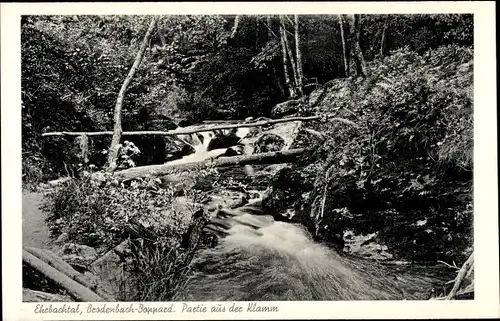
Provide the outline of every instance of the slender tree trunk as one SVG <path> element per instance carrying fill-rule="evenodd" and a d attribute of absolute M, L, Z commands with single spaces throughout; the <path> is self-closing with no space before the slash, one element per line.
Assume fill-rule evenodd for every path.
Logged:
<path fill-rule="evenodd" d="M 364 77 L 368 76 L 367 75 L 367 69 L 365 60 L 362 51 L 360 44 L 360 39 L 362 19 L 361 15 L 357 14 L 355 16 L 354 14 L 355 20 L 355 28 L 353 48 L 356 59 L 356 65 L 358 74 Z"/>
<path fill-rule="evenodd" d="M 298 83 L 297 81 L 298 77 L 295 58 L 291 49 L 291 47 L 289 43 L 287 33 L 284 22 L 282 16 L 280 16 L 280 24 L 283 31 L 283 36 L 287 53 L 288 54 L 293 73 L 292 82 L 292 83 L 295 88 L 296 91 Z"/>
<path fill-rule="evenodd" d="M 294 15 L 295 25 L 295 39 L 297 63 L 297 76 L 298 74 L 297 83 L 298 87 L 301 94 L 302 96 L 303 94 L 303 80 L 304 78 L 302 64 L 302 58 L 300 46 L 300 42 L 299 23 L 299 19 L 298 15 Z"/>
<path fill-rule="evenodd" d="M 166 44 L 165 34 L 163 29 L 160 27 L 159 20 L 156 21 L 156 26 L 158 34 L 160 38 L 162 44 L 162 48 L 165 48 Z"/>
<path fill-rule="evenodd" d="M 240 15 L 236 15 L 235 18 L 231 33 L 230 38 L 234 38 L 234 37 L 236 34 L 239 24 L 240 19 Z"/>
<path fill-rule="evenodd" d="M 279 89 L 282 97 L 284 98 L 286 97 L 286 93 L 284 88 L 283 87 L 280 79 L 276 71 L 276 69 L 274 65 L 272 67 L 272 71 L 273 77 L 276 82 Z"/>
<path fill-rule="evenodd" d="M 347 54 L 345 37 L 344 28 L 343 19 L 341 14 L 338 15 L 339 19 L 339 22 L 340 30 L 342 45 L 342 50 L 344 66 L 345 76 L 348 77 L 350 73 L 349 68 L 348 58 Z"/>
<path fill-rule="evenodd" d="M 388 19 L 389 15 L 387 15 L 384 24 L 382 34 L 380 49 L 380 56 L 383 57 L 384 53 L 384 48 L 385 36 L 388 25 Z"/>
<path fill-rule="evenodd" d="M 356 68 L 357 75 L 364 77 L 368 76 L 367 75 L 367 69 L 366 65 L 360 45 L 361 17 L 362 16 L 358 14 L 353 15 L 347 15 L 348 25 L 349 23 L 350 47 L 351 45 L 350 52 L 351 60 L 354 60 Z"/>
<path fill-rule="evenodd" d="M 295 89 L 291 81 L 288 69 L 288 58 L 286 45 L 285 40 L 285 32 L 282 24 L 280 22 L 280 37 L 282 49 L 283 61 L 283 65 L 285 80 L 286 85 L 289 90 L 291 98 L 292 97 L 296 96 Z"/>
<path fill-rule="evenodd" d="M 117 168 L 117 163 L 116 165 L 119 150 L 122 131 L 121 120 L 122 105 L 127 88 L 141 62 L 149 40 L 158 20 L 158 16 L 154 16 L 152 20 L 142 42 L 140 49 L 130 70 L 121 87 L 116 103 L 114 113 L 114 127 L 112 141 L 108 152 L 108 156 L 106 166 L 107 171 L 113 172 Z"/>
<path fill-rule="evenodd" d="M 266 18 L 268 33 L 268 40 L 269 42 L 272 38 L 273 34 L 271 27 L 272 29 L 271 24 L 271 16 L 269 15 L 267 15 Z"/>

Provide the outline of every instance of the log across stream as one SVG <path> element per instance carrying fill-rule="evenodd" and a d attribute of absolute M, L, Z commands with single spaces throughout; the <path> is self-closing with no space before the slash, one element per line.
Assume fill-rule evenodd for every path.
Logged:
<path fill-rule="evenodd" d="M 260 199 L 258 198 L 241 207 L 233 210 L 219 210 L 212 218 L 206 229 L 219 236 L 218 246 L 199 250 L 195 256 L 192 265 L 194 272 L 187 283 L 186 288 L 177 294 L 176 300 L 185 301 L 208 301 L 231 300 L 251 301 L 280 300 L 381 300 L 428 299 L 433 285 L 433 278 L 395 271 L 388 267 L 362 259 L 349 258 L 324 245 L 315 242 L 302 225 L 275 221 L 272 216 L 264 212 L 260 205 Z"/>
<path fill-rule="evenodd" d="M 216 211 L 206 229 L 219 236 L 218 244 L 214 247 L 201 249 L 196 252 L 192 262 L 193 274 L 189 276 L 185 287 L 179 291 L 173 299 L 177 301 L 226 301 L 319 300 L 379 300 L 428 299 L 432 288 L 443 281 L 414 271 L 400 271 L 365 259 L 349 257 L 315 241 L 303 226 L 286 222 L 276 221 L 270 213 L 266 213 L 260 205 L 259 197 L 236 209 Z M 212 136 L 208 134 L 204 135 L 204 139 L 199 139 L 193 134 L 192 144 L 196 152 L 181 159 L 158 166 L 148 166 L 147 171 L 166 172 L 173 168 L 182 170 L 183 166 L 200 165 L 210 162 L 215 155 L 222 155 L 226 149 L 207 151 L 208 141 Z M 124 178 L 131 178 L 142 174 L 140 167 L 115 173 Z M 278 152 L 289 161 L 304 151 L 289 149 Z M 251 155 L 247 155 L 244 162 L 228 164 L 234 166 L 252 163 Z M 224 163 L 231 158 L 219 158 L 215 160 Z"/>

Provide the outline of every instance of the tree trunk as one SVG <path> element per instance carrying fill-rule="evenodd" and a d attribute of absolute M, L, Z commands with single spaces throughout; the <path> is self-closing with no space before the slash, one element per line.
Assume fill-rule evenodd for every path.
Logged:
<path fill-rule="evenodd" d="M 342 15 L 338 15 L 339 19 L 340 32 L 341 36 L 342 46 L 342 50 L 345 74 L 346 77 L 349 77 L 350 73 L 349 69 L 349 65 L 346 47 L 345 35 L 344 31 L 344 27 Z"/>
<path fill-rule="evenodd" d="M 305 153 L 306 149 L 294 149 L 290 150 L 249 155 L 246 155 L 230 157 L 224 157 L 213 160 L 207 160 L 188 163 L 176 164 L 167 164 L 137 167 L 115 172 L 116 177 L 123 180 L 128 180 L 148 175 L 155 176 L 159 176 L 167 174 L 173 171 L 180 171 L 202 169 L 211 166 L 219 167 L 236 165 L 257 164 L 271 164 L 286 163 L 294 161 L 299 156 Z"/>
<path fill-rule="evenodd" d="M 388 26 L 388 19 L 389 15 L 387 15 L 385 20 L 383 29 L 382 34 L 380 49 L 380 56 L 383 57 L 384 53 L 384 46 L 386 30 Z"/>
<path fill-rule="evenodd" d="M 116 103 L 114 113 L 114 127 L 112 141 L 108 152 L 108 156 L 106 165 L 107 171 L 113 172 L 117 166 L 116 161 L 117 163 L 118 154 L 120 146 L 120 142 L 122 133 L 121 118 L 122 107 L 125 94 L 128 86 L 141 62 L 149 40 L 158 20 L 158 16 L 155 16 L 151 21 L 138 53 L 132 66 L 120 89 Z"/>
<path fill-rule="evenodd" d="M 275 66 L 274 65 L 270 68 L 272 68 L 272 71 L 273 77 L 275 81 L 276 82 L 281 94 L 281 97 L 284 98 L 286 97 L 286 93 L 284 88 L 283 87 L 280 79 L 277 73 Z"/>
<path fill-rule="evenodd" d="M 291 47 L 289 43 L 286 28 L 282 16 L 280 16 L 280 24 L 283 31 L 282 31 L 286 49 L 290 62 L 292 68 L 293 74 L 292 84 L 296 91 L 298 88 L 298 77 L 295 58 L 292 51 Z M 300 93 L 300 88 L 299 91 Z"/>
<path fill-rule="evenodd" d="M 101 302 L 105 300 L 86 287 L 75 281 L 66 275 L 57 270 L 25 250 L 22 251 L 22 261 L 25 263 L 68 292 L 69 295 L 76 300 L 82 302 Z"/>
<path fill-rule="evenodd" d="M 32 254 L 52 267 L 61 272 L 69 277 L 73 280 L 94 291 L 100 296 L 110 302 L 116 301 L 116 299 L 109 294 L 103 291 L 98 285 L 93 283 L 89 278 L 75 270 L 67 263 L 59 257 L 54 253 L 48 250 L 44 250 L 30 247 L 26 247 L 25 250 Z"/>
<path fill-rule="evenodd" d="M 159 21 L 157 19 L 156 24 L 156 25 L 159 37 L 162 44 L 162 48 L 165 48 L 166 46 L 166 42 L 164 30 L 160 27 Z"/>
<path fill-rule="evenodd" d="M 234 38 L 234 37 L 236 34 L 238 27 L 240 19 L 240 15 L 236 15 L 235 18 L 231 33 L 230 38 Z"/>
<path fill-rule="evenodd" d="M 295 121 L 303 121 L 326 120 L 330 119 L 334 121 L 340 121 L 356 127 L 359 126 L 346 119 L 339 118 L 332 114 L 328 114 L 324 115 L 311 116 L 297 117 L 290 117 L 278 119 L 270 119 L 253 122 L 245 122 L 234 124 L 227 124 L 216 126 L 203 125 L 192 128 L 184 128 L 168 131 L 146 131 L 124 132 L 121 135 L 128 136 L 154 135 L 163 136 L 170 136 L 191 134 L 206 131 L 211 131 L 227 129 L 257 127 Z M 55 132 L 42 134 L 42 137 L 49 136 L 78 136 L 83 135 L 92 136 L 113 135 L 112 131 L 108 131 L 104 132 Z"/>
<path fill-rule="evenodd" d="M 366 65 L 360 45 L 361 19 L 361 15 L 356 14 L 349 20 L 351 23 L 350 27 L 351 41 L 351 56 L 352 56 L 356 66 L 356 71 L 358 76 L 367 77 L 367 69 Z"/>
<path fill-rule="evenodd" d="M 303 84 L 304 75 L 303 74 L 302 62 L 302 58 L 300 46 L 300 42 L 299 23 L 299 18 L 297 14 L 294 16 L 295 24 L 295 39 L 297 63 L 297 83 L 299 90 L 302 96 L 304 94 L 303 89 L 304 89 Z"/>
<path fill-rule="evenodd" d="M 272 29 L 271 24 L 271 16 L 269 15 L 267 15 L 266 18 L 268 33 L 267 32 L 268 37 L 268 41 L 270 41 L 272 39 L 273 33 L 271 27 Z"/>
<path fill-rule="evenodd" d="M 285 39 L 285 32 L 282 24 L 280 22 L 280 37 L 282 49 L 283 61 L 283 65 L 285 80 L 286 86 L 288 87 L 290 94 L 291 98 L 296 96 L 294 85 L 291 81 L 288 68 L 288 60 L 287 49 Z"/>

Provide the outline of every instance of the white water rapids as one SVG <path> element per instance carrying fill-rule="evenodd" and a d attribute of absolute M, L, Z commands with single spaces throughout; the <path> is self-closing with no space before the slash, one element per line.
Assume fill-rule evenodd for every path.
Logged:
<path fill-rule="evenodd" d="M 187 283 L 186 288 L 177 295 L 176 300 L 189 301 L 208 301 L 231 300 L 256 301 L 273 300 L 382 300 L 425 299 L 431 289 L 431 279 L 398 273 L 376 263 L 365 260 L 348 258 L 325 246 L 314 242 L 308 232 L 300 225 L 282 222 L 275 222 L 272 216 L 262 213 L 258 199 L 238 209 L 220 211 L 206 228 L 222 236 L 216 247 L 200 250 L 195 257 L 192 265 L 194 273 Z M 207 147 L 214 134 L 209 131 L 182 138 L 192 144 L 196 152 L 172 163 L 180 163 L 205 159 L 223 154 L 226 148 L 207 151 Z M 241 138 L 247 135 L 248 129 L 238 129 L 237 135 Z"/>
<path fill-rule="evenodd" d="M 196 161 L 200 161 L 211 158 L 215 158 L 225 153 L 228 148 L 220 148 L 207 151 L 211 140 L 215 137 L 215 133 L 211 131 L 206 131 L 202 132 L 196 133 L 189 135 L 180 135 L 178 138 L 189 144 L 195 149 L 195 153 L 183 157 L 183 158 L 167 162 L 170 164 L 179 164 L 191 162 Z M 249 132 L 249 128 L 237 128 L 235 135 L 241 139 L 245 137 Z M 228 130 L 223 130 L 221 134 L 228 135 L 230 131 Z"/>

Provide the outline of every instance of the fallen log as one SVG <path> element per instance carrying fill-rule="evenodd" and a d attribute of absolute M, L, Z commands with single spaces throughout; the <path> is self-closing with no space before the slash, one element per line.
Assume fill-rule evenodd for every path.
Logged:
<path fill-rule="evenodd" d="M 235 124 L 227 124 L 216 126 L 199 126 L 188 128 L 177 129 L 168 131 L 126 131 L 122 132 L 122 136 L 129 136 L 152 135 L 167 136 L 184 135 L 207 131 L 222 130 L 226 129 L 243 128 L 257 127 L 287 122 L 300 121 L 328 120 L 341 122 L 351 126 L 358 127 L 357 124 L 347 119 L 336 117 L 333 115 L 321 115 L 319 116 L 293 117 L 252 122 L 242 122 Z M 57 136 L 82 136 L 80 135 L 94 136 L 113 135 L 113 131 L 102 131 L 98 132 L 51 132 L 43 133 L 40 137 Z"/>
<path fill-rule="evenodd" d="M 215 159 L 212 158 L 205 160 L 187 163 L 166 164 L 154 165 L 135 167 L 115 172 L 114 174 L 117 178 L 125 181 L 148 175 L 155 176 L 162 176 L 173 172 L 180 171 L 192 170 L 197 168 L 202 169 L 210 166 L 219 167 L 238 165 L 263 164 L 277 164 L 291 162 L 295 160 L 299 156 L 306 153 L 307 149 L 294 149 L 282 151 L 249 155 L 245 155 L 230 157 L 223 157 Z M 65 177 L 65 178 L 49 181 L 47 185 L 53 188 L 72 180 L 72 177 Z M 91 178 L 101 174 L 98 172 L 91 175 Z"/>
<path fill-rule="evenodd" d="M 23 302 L 38 302 L 36 303 L 43 302 L 70 302 L 72 301 L 71 297 L 63 295 L 50 293 L 23 288 Z"/>
<path fill-rule="evenodd" d="M 294 149 L 282 151 L 256 154 L 252 155 L 245 155 L 219 158 L 187 163 L 177 164 L 168 164 L 146 166 L 136 167 L 120 171 L 114 173 L 117 178 L 124 180 L 128 180 L 148 175 L 155 176 L 165 175 L 174 171 L 180 171 L 202 169 L 211 166 L 218 167 L 236 165 L 259 164 L 268 164 L 287 163 L 292 161 L 307 151 L 306 149 Z"/>
<path fill-rule="evenodd" d="M 92 282 L 91 279 L 82 274 L 77 271 L 61 258 L 51 251 L 30 247 L 25 247 L 25 250 L 32 254 L 52 267 L 71 278 L 71 279 L 92 290 L 96 292 L 100 296 L 110 302 L 116 301 L 114 297 L 99 288 L 98 284 Z"/>
<path fill-rule="evenodd" d="M 473 267 L 474 261 L 473 252 L 469 257 L 468 259 L 463 265 L 459 271 L 454 283 L 453 287 L 445 299 L 448 300 L 452 300 L 457 294 L 457 293 L 461 286 L 464 279 L 468 273 Z"/>
<path fill-rule="evenodd" d="M 101 302 L 106 301 L 94 292 L 57 270 L 24 249 L 22 255 L 23 262 L 42 274 L 47 278 L 54 282 L 63 289 L 67 291 L 69 295 L 77 301 L 84 302 Z"/>

